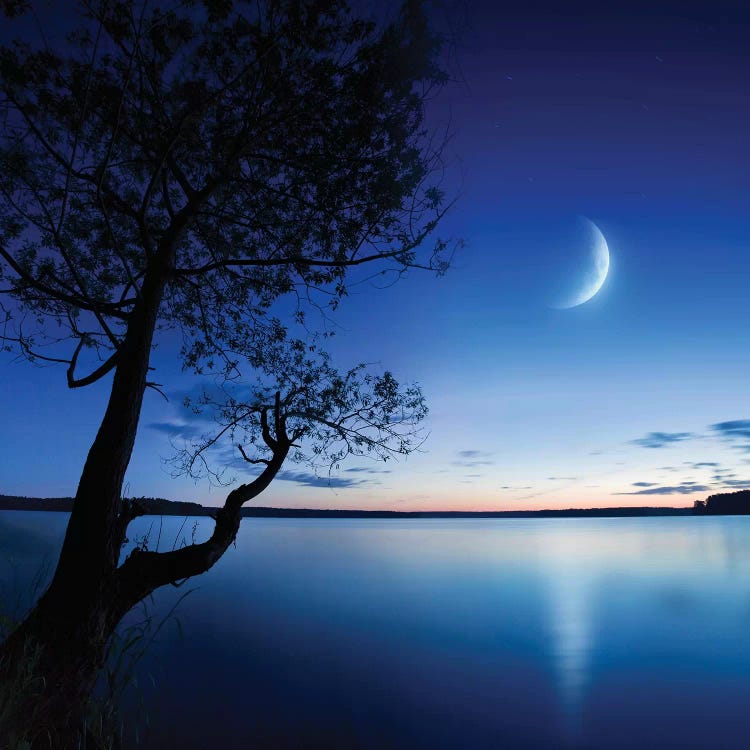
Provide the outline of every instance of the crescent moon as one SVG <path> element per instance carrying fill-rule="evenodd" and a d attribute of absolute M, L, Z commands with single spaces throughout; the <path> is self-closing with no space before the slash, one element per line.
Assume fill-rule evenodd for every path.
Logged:
<path fill-rule="evenodd" d="M 610 258 L 609 249 L 605 237 L 596 225 L 588 219 L 583 217 L 589 228 L 590 241 L 589 245 L 590 251 L 590 264 L 584 276 L 580 287 L 565 303 L 558 305 L 559 309 L 569 309 L 583 304 L 591 299 L 598 293 L 607 277 L 610 265 Z"/>

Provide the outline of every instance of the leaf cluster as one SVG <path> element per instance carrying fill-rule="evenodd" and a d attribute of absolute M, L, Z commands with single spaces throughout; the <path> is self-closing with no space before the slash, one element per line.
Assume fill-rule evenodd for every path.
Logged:
<path fill-rule="evenodd" d="M 421 3 L 408 0 L 395 22 L 385 25 L 357 17 L 343 0 L 187 1 L 166 9 L 148 1 L 90 0 L 81 4 L 80 24 L 59 47 L 17 41 L 0 49 L 0 289 L 7 294 L 4 340 L 29 357 L 65 363 L 71 388 L 95 381 L 115 367 L 123 341 L 149 283 L 164 285 L 157 325 L 182 332 L 184 366 L 199 372 L 212 369 L 235 376 L 243 343 L 274 328 L 266 319 L 277 298 L 293 293 L 298 305 L 335 306 L 347 290 L 347 271 L 363 263 L 444 271 L 451 246 L 438 239 L 430 249 L 425 243 L 447 208 L 440 186 L 440 144 L 435 147 L 423 125 L 424 102 L 447 79 L 436 63 L 440 42 L 431 32 Z"/>
<path fill-rule="evenodd" d="M 349 455 L 384 461 L 411 452 L 420 445 L 424 437 L 418 426 L 429 412 L 418 384 L 401 385 L 390 371 L 376 371 L 363 363 L 342 373 L 334 367 L 328 354 L 312 343 L 282 337 L 255 359 L 256 382 L 250 387 L 225 382 L 215 388 L 205 388 L 195 397 L 186 397 L 183 405 L 201 418 L 211 420 L 213 427 L 178 451 L 174 461 L 176 473 L 223 482 L 223 474 L 213 470 L 208 454 L 223 451 L 222 466 L 236 465 L 239 458 L 252 465 L 268 464 L 279 442 L 286 441 L 296 450 L 290 454 L 293 460 L 330 471 Z"/>

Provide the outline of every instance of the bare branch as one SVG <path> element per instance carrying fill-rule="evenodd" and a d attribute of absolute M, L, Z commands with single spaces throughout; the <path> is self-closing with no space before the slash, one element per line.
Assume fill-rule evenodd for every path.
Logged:
<path fill-rule="evenodd" d="M 260 420 L 262 437 L 267 446 L 272 450 L 276 449 L 277 442 L 271 435 L 268 422 L 268 407 L 263 407 L 260 411 Z M 238 420 L 233 420 L 234 424 L 238 424 Z"/>
<path fill-rule="evenodd" d="M 246 452 L 242 444 L 238 444 L 237 447 L 243 459 L 248 463 L 256 465 L 262 464 L 266 465 L 270 465 L 270 460 L 262 458 L 250 458 Z"/>
<path fill-rule="evenodd" d="M 116 351 L 98 367 L 86 376 L 82 378 L 74 378 L 75 360 L 71 362 L 70 366 L 67 371 L 67 383 L 69 388 L 78 388 L 87 386 L 99 380 L 109 373 L 117 366 L 119 357 L 119 350 Z"/>
<path fill-rule="evenodd" d="M 264 491 L 275 477 L 283 464 L 289 449 L 288 443 L 282 443 L 275 451 L 273 456 L 259 476 L 251 482 L 241 485 L 228 494 L 223 507 L 216 514 L 213 534 L 206 542 L 193 544 L 167 552 L 144 551 L 136 548 L 117 570 L 115 584 L 120 596 L 123 613 L 158 587 L 184 580 L 202 573 L 211 568 L 235 539 L 240 523 L 242 506 Z"/>

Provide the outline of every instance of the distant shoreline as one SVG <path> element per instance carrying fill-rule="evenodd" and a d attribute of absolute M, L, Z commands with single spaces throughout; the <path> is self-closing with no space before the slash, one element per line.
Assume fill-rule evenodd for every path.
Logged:
<path fill-rule="evenodd" d="M 442 518 L 447 519 L 470 518 L 544 518 L 567 517 L 634 517 L 689 516 L 694 515 L 693 507 L 630 507 L 492 511 L 415 511 L 292 509 L 264 507 L 249 507 L 242 510 L 243 517 L 262 518 L 369 518 L 381 519 L 394 518 Z M 217 509 L 190 502 L 173 501 L 157 498 L 137 499 L 143 507 L 145 515 L 176 516 L 211 516 Z M 73 498 L 36 498 L 17 496 L 0 495 L 0 510 L 71 512 Z"/>

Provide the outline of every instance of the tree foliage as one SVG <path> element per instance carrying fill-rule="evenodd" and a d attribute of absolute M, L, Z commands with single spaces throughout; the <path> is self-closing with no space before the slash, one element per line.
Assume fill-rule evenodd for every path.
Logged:
<path fill-rule="evenodd" d="M 83 23 L 59 49 L 18 42 L 0 49 L 0 107 L 5 118 L 0 153 L 0 276 L 15 304 L 5 308 L 14 325 L 6 327 L 5 338 L 28 356 L 65 362 L 71 388 L 92 383 L 116 367 L 127 328 L 150 276 L 164 276 L 165 292 L 159 311 L 159 326 L 181 329 L 185 365 L 199 372 L 213 368 L 232 374 L 244 342 L 260 335 L 274 300 L 293 291 L 303 300 L 323 289 L 333 307 L 346 291 L 346 269 L 371 261 L 388 261 L 401 270 L 415 265 L 444 271 L 447 247 L 442 240 L 423 250 L 423 244 L 445 210 L 439 179 L 440 154 L 427 137 L 422 123 L 424 98 L 446 79 L 434 61 L 438 42 L 430 34 L 419 3 L 407 2 L 397 20 L 385 27 L 354 17 L 342 1 L 184 2 L 172 10 L 115 0 L 82 4 Z M 54 342 L 75 340 L 67 355 Z"/>
<path fill-rule="evenodd" d="M 261 354 L 255 353 L 256 382 L 251 386 L 227 381 L 213 387 L 204 387 L 198 395 L 185 397 L 183 405 L 198 417 L 208 417 L 214 427 L 188 443 L 174 456 L 173 464 L 177 473 L 224 483 L 228 461 L 211 461 L 206 457 L 224 443 L 236 447 L 244 462 L 255 466 L 268 465 L 276 445 L 269 429 L 269 414 L 275 415 L 274 431 L 287 433 L 294 451 L 289 455 L 292 460 L 331 470 L 350 455 L 386 461 L 392 457 L 411 453 L 422 441 L 422 435 L 415 427 L 429 412 L 421 390 L 417 384 L 401 386 L 390 371 L 374 372 L 362 363 L 341 373 L 332 365 L 329 355 L 314 344 L 284 338 L 276 341 Z"/>
<path fill-rule="evenodd" d="M 432 234 L 448 207 L 440 188 L 442 139 L 434 142 L 424 125 L 424 102 L 447 79 L 437 63 L 439 47 L 419 0 L 408 0 L 389 24 L 358 17 L 343 0 L 185 0 L 162 7 L 145 0 L 82 0 L 78 6 L 80 23 L 62 40 L 18 41 L 0 46 L 0 342 L 26 357 L 65 365 L 69 387 L 83 387 L 111 375 L 111 395 L 84 465 L 53 581 L 24 621 L 0 646 L 0 688 L 23 670 L 29 643 L 38 648 L 32 689 L 0 691 L 0 707 L 8 727 L 21 734 L 32 710 L 38 735 L 55 747 L 78 747 L 82 716 L 110 637 L 126 612 L 160 586 L 174 584 L 209 569 L 231 544 L 239 528 L 241 506 L 265 490 L 289 457 L 334 465 L 350 454 L 384 459 L 413 450 L 421 439 L 415 428 L 427 411 L 418 386 L 401 386 L 388 371 L 373 373 L 361 366 L 339 373 L 313 337 L 304 343 L 288 333 L 291 323 L 303 324 L 308 305 L 326 315 L 346 295 L 353 268 L 445 271 L 453 247 Z M 120 498 L 147 387 L 151 384 L 151 350 L 163 330 L 179 332 L 183 366 L 199 374 L 213 373 L 215 385 L 190 405 L 215 421 L 215 429 L 182 451 L 182 469 L 194 474 L 211 470 L 207 455 L 224 439 L 255 468 L 252 478 L 229 491 L 209 539 L 166 552 L 138 547 L 120 561 L 128 523 L 144 509 Z M 0 0 L 6 24 L 34 8 L 26 1 Z M 293 300 L 294 321 L 283 321 L 277 312 L 284 297 Z"/>

